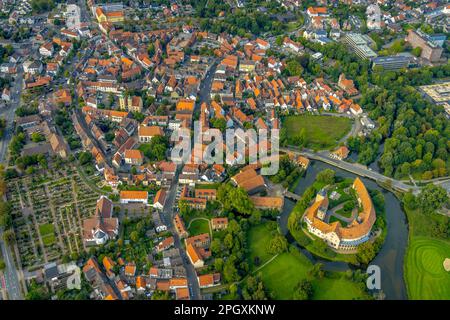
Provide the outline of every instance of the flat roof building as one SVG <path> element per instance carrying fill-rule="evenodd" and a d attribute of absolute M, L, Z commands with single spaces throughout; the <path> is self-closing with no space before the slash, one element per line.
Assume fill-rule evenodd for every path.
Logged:
<path fill-rule="evenodd" d="M 349 33 L 344 36 L 343 41 L 348 44 L 355 53 L 356 55 L 362 59 L 369 59 L 376 58 L 377 54 L 369 47 L 369 43 L 373 42 L 372 41 L 368 36 L 360 34 L 353 33 Z"/>
<path fill-rule="evenodd" d="M 397 70 L 408 67 L 410 63 L 410 58 L 411 57 L 398 55 L 399 56 L 395 56 L 377 57 L 373 59 L 372 60 L 373 64 L 373 68 L 379 66 L 383 67 L 384 70 Z"/>

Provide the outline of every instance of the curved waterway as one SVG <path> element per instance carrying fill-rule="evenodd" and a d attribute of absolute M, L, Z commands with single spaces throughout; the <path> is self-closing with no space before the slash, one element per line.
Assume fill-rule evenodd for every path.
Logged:
<path fill-rule="evenodd" d="M 405 214 L 401 208 L 399 200 L 391 193 L 380 187 L 373 181 L 365 178 L 361 178 L 367 188 L 379 190 L 383 193 L 385 200 L 385 205 L 387 228 L 387 235 L 384 243 L 381 249 L 371 264 L 380 266 L 381 272 L 381 287 L 386 299 L 395 300 L 407 299 L 403 273 L 403 264 L 408 238 L 408 227 Z M 288 218 L 295 204 L 293 201 L 285 198 L 285 204 L 279 220 L 280 228 L 290 243 L 295 244 L 299 249 L 303 253 L 314 263 L 319 262 L 323 264 L 325 270 L 332 271 L 344 271 L 357 268 L 344 262 L 337 262 L 325 260 L 315 256 L 305 249 L 300 247 L 295 241 L 289 232 L 287 225 Z M 302 195 L 308 186 L 314 182 L 317 174 L 325 169 L 331 169 L 335 171 L 337 175 L 346 178 L 356 178 L 356 175 L 331 166 L 327 164 L 317 161 L 312 161 L 305 175 L 301 180 L 295 190 L 295 194 Z"/>

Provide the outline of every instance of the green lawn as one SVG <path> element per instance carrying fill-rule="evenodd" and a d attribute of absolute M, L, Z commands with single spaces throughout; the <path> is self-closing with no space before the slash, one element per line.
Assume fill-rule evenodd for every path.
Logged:
<path fill-rule="evenodd" d="M 325 149 L 329 149 L 335 147 L 340 139 L 345 136 L 346 133 L 350 131 L 352 123 L 352 120 L 344 117 L 324 116 L 316 115 L 297 115 L 293 116 L 289 116 L 284 119 L 283 125 L 287 132 L 289 143 L 295 144 L 295 140 L 299 135 L 302 129 L 305 128 L 307 143 L 306 147 L 318 150 Z"/>
<path fill-rule="evenodd" d="M 273 256 L 267 253 L 266 249 L 269 244 L 270 240 L 270 231 L 267 227 L 267 224 L 261 224 L 251 228 L 248 233 L 248 242 L 250 250 L 249 259 L 249 264 L 253 270 L 259 267 L 254 265 L 255 257 L 259 257 L 260 265 L 264 264 L 267 261 Z"/>
<path fill-rule="evenodd" d="M 449 221 L 448 217 L 437 214 L 425 214 L 417 210 L 409 210 L 405 208 L 409 224 L 409 242 L 405 258 L 404 275 L 409 299 L 438 300 L 446 300 L 450 299 L 450 272 L 446 272 L 442 265 L 445 258 L 450 258 L 450 241 L 439 239 L 434 236 L 433 225 L 439 222 L 444 223 Z"/>
<path fill-rule="evenodd" d="M 295 247 L 291 247 L 289 251 L 279 255 L 273 260 L 258 271 L 267 290 L 274 299 L 292 299 L 294 288 L 299 281 L 308 277 L 308 271 L 312 268 L 312 263 L 300 252 Z M 357 283 L 351 281 L 344 278 L 342 274 L 333 272 L 332 277 L 327 277 L 313 280 L 313 284 L 315 289 L 314 299 L 320 300 L 331 299 L 360 299 L 367 298 L 367 296 Z M 260 259 L 260 266 L 272 258 L 272 255 L 266 253 L 266 249 L 271 237 L 271 231 L 266 222 L 251 228 L 248 233 L 249 261 L 252 271 L 257 268 L 253 262 L 257 255 Z"/>
<path fill-rule="evenodd" d="M 406 256 L 405 276 L 407 283 L 408 293 L 409 299 L 417 299 L 446 300 L 450 299 L 450 272 L 445 271 L 443 264 L 444 258 L 450 258 L 450 243 L 425 237 L 416 237 L 410 242 Z"/>
<path fill-rule="evenodd" d="M 51 224 L 44 224 L 39 226 L 39 231 L 42 238 L 43 242 L 45 246 L 49 246 L 55 243 L 56 241 L 54 226 Z"/>
<path fill-rule="evenodd" d="M 260 270 L 263 281 L 267 289 L 275 299 L 287 300 L 292 299 L 295 285 L 301 280 L 307 278 L 307 272 L 312 266 L 311 262 L 299 252 L 295 253 L 290 252 L 281 254 L 270 263 Z M 314 291 L 314 300 L 348 300 L 369 298 L 366 293 L 362 290 L 358 284 L 344 278 L 343 275 L 337 274 L 338 278 L 329 278 L 325 277 L 321 279 L 317 279 L 313 281 Z"/>
<path fill-rule="evenodd" d="M 188 230 L 190 236 L 194 236 L 200 234 L 207 233 L 209 234 L 210 232 L 209 225 L 208 221 L 204 220 L 196 220 L 192 222 Z"/>

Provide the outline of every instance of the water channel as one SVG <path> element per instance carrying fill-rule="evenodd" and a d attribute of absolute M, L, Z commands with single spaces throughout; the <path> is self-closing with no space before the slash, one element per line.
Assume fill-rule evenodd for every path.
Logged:
<path fill-rule="evenodd" d="M 385 205 L 387 228 L 387 235 L 381 250 L 370 264 L 379 266 L 381 270 L 381 287 L 386 299 L 395 300 L 407 299 L 404 280 L 403 267 L 404 258 L 408 239 L 408 227 L 405 214 L 401 208 L 399 200 L 392 193 L 387 191 L 379 186 L 373 181 L 365 178 L 361 178 L 368 189 L 373 189 L 380 190 L 383 194 L 385 198 Z M 295 190 L 295 194 L 302 195 L 308 186 L 314 182 L 317 174 L 326 169 L 331 169 L 335 171 L 337 175 L 346 178 L 356 178 L 356 175 L 331 166 L 327 164 L 317 161 L 312 161 L 305 175 L 300 181 Z M 320 262 L 324 265 L 324 270 L 335 271 L 344 271 L 357 268 L 344 262 L 337 262 L 325 260 L 314 256 L 305 249 L 297 246 L 313 263 Z M 279 220 L 280 228 L 283 233 L 291 243 L 295 243 L 295 241 L 288 231 L 287 224 L 288 218 L 295 204 L 292 200 L 285 199 L 285 204 Z"/>

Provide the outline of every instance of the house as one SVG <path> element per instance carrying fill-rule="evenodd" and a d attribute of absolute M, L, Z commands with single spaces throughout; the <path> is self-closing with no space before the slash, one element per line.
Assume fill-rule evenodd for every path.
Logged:
<path fill-rule="evenodd" d="M 334 158 L 335 159 L 342 160 L 347 158 L 349 153 L 349 151 L 347 147 L 346 146 L 342 146 L 340 147 L 331 153 L 330 152 L 330 157 Z"/>
<path fill-rule="evenodd" d="M 210 200 L 215 200 L 217 191 L 216 189 L 195 189 L 195 198 L 200 198 Z"/>
<path fill-rule="evenodd" d="M 120 193 L 120 203 L 122 204 L 135 203 L 142 203 L 146 205 L 148 204 L 148 192 L 146 191 L 134 191 L 122 190 Z"/>
<path fill-rule="evenodd" d="M 186 248 L 186 252 L 189 259 L 194 268 L 202 268 L 204 265 L 204 261 L 198 251 L 192 244 L 188 244 Z"/>
<path fill-rule="evenodd" d="M 163 136 L 164 132 L 161 127 L 157 126 L 140 126 L 138 130 L 139 141 L 143 143 L 150 142 L 153 137 L 158 136 Z"/>
<path fill-rule="evenodd" d="M 357 89 L 355 87 L 353 80 L 347 79 L 346 80 L 345 74 L 341 74 L 338 81 L 338 86 L 346 92 L 349 96 L 353 96 L 358 94 L 359 93 Z"/>
<path fill-rule="evenodd" d="M 197 275 L 197 279 L 199 284 L 199 286 L 201 289 L 210 287 L 218 285 L 220 285 L 220 273 L 213 273 L 215 274 L 211 274 Z"/>
<path fill-rule="evenodd" d="M 40 54 L 45 57 L 51 57 L 54 53 L 53 44 L 50 42 L 48 42 L 40 46 L 39 51 Z"/>
<path fill-rule="evenodd" d="M 226 229 L 228 225 L 228 218 L 224 217 L 220 217 L 216 218 L 212 218 L 211 221 L 211 226 L 214 231 Z"/>
<path fill-rule="evenodd" d="M 162 232 L 167 231 L 167 227 L 165 223 L 163 221 L 159 213 L 160 212 L 153 212 L 152 215 L 152 219 L 154 223 L 154 227 L 156 232 Z"/>
<path fill-rule="evenodd" d="M 125 276 L 130 277 L 134 277 L 136 273 L 136 265 L 133 263 L 129 263 L 127 264 L 126 265 L 124 271 Z"/>
<path fill-rule="evenodd" d="M 56 154 L 62 158 L 66 158 L 69 154 L 69 148 L 68 146 L 62 137 L 57 134 L 53 133 L 51 133 L 49 139 L 50 144 L 53 151 Z"/>
<path fill-rule="evenodd" d="M 301 167 L 306 170 L 308 168 L 310 161 L 308 158 L 298 155 L 296 159 L 296 163 Z"/>
<path fill-rule="evenodd" d="M 242 188 L 250 194 L 256 193 L 264 189 L 265 184 L 263 176 L 257 174 L 253 168 L 249 168 L 244 170 L 232 177 L 231 180 L 234 184 Z"/>
<path fill-rule="evenodd" d="M 186 229 L 183 221 L 179 214 L 176 214 L 173 220 L 175 228 L 177 233 L 180 238 L 186 238 L 188 235 L 188 233 Z"/>
<path fill-rule="evenodd" d="M 9 89 L 6 86 L 2 92 L 2 97 L 1 95 L 2 100 L 3 100 L 7 102 L 9 102 L 11 98 L 11 94 Z"/>
<path fill-rule="evenodd" d="M 251 200 L 255 207 L 255 208 L 265 210 L 276 210 L 281 211 L 283 207 L 284 203 L 284 198 L 282 197 L 266 197 L 252 196 L 248 198 Z"/>
<path fill-rule="evenodd" d="M 85 219 L 83 222 L 83 239 L 86 245 L 98 245 L 106 243 L 110 239 L 114 239 L 118 235 L 119 223 L 118 219 L 112 217 L 113 207 L 113 202 L 106 197 L 102 195 L 98 201 L 96 206 L 95 213 L 93 218 Z"/>
<path fill-rule="evenodd" d="M 160 189 L 156 194 L 154 200 L 153 207 L 159 210 L 162 210 L 164 206 L 166 198 L 166 190 L 164 189 Z"/>
<path fill-rule="evenodd" d="M 258 38 L 255 41 L 257 46 L 261 49 L 266 50 L 270 48 L 270 43 L 262 39 Z"/>
<path fill-rule="evenodd" d="M 208 233 L 205 233 L 190 237 L 185 239 L 185 242 L 186 246 L 190 244 L 197 248 L 205 248 L 209 247 L 211 241 L 210 236 Z"/>
<path fill-rule="evenodd" d="M 319 17 L 317 16 L 325 17 L 329 16 L 328 12 L 326 7 L 309 7 L 307 10 L 307 14 L 311 17 Z"/>
<path fill-rule="evenodd" d="M 143 152 L 137 149 L 127 149 L 126 151 L 125 149 L 124 157 L 125 163 L 131 165 L 142 165 L 144 158 Z"/>
<path fill-rule="evenodd" d="M 161 252 L 168 249 L 174 245 L 174 238 L 175 237 L 171 236 L 169 237 L 168 237 L 163 240 L 157 245 L 156 250 L 157 252 Z"/>

